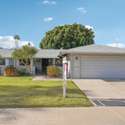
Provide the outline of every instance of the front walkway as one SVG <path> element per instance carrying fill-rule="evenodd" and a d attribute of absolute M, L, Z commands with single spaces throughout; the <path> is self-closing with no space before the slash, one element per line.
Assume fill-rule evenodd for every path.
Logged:
<path fill-rule="evenodd" d="M 45 75 L 40 75 L 42 76 L 35 76 L 34 75 L 33 80 L 58 80 L 56 81 L 61 80 L 63 79 L 59 78 L 51 78 Z"/>
<path fill-rule="evenodd" d="M 116 108 L 107 107 L 109 108 L 100 107 L 102 108 L 92 107 L 90 108 L 46 108 L 22 109 L 0 109 L 0 125 L 125 125 L 125 108 L 115 107 Z"/>
<path fill-rule="evenodd" d="M 81 79 L 77 80 L 73 80 L 80 89 L 85 92 L 89 99 L 97 106 L 125 106 L 125 81 L 112 80 L 90 79 Z"/>

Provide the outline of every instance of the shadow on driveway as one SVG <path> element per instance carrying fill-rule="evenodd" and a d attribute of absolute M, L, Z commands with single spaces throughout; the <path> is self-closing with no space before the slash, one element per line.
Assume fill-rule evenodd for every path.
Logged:
<path fill-rule="evenodd" d="M 97 106 L 125 106 L 125 99 L 92 99 L 92 100 L 95 104 Z"/>

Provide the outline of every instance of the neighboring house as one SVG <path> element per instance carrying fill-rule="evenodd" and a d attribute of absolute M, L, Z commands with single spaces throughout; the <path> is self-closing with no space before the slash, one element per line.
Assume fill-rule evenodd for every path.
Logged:
<path fill-rule="evenodd" d="M 61 55 L 59 56 L 66 57 L 69 63 L 70 64 L 68 69 L 70 69 L 70 77 L 73 78 L 79 79 L 80 78 L 102 78 L 107 79 L 105 78 L 121 79 L 125 79 L 125 49 L 121 48 L 111 47 L 99 45 L 88 45 L 90 46 L 79 47 L 63 51 L 59 54 Z"/>
<path fill-rule="evenodd" d="M 68 75 L 72 78 L 78 78 L 76 79 L 83 78 L 110 78 L 125 79 L 125 49 L 121 48 L 111 47 L 99 45 L 90 45 L 88 46 L 79 47 L 75 48 L 66 50 L 52 49 L 38 49 L 38 51 L 37 53 L 31 61 L 32 67 L 32 74 L 34 75 L 38 75 L 45 74 L 48 65 L 56 65 L 61 67 L 62 66 L 62 62 L 60 58 L 66 58 L 68 62 Z M 7 66 L 12 65 L 18 68 L 23 67 L 23 66 L 19 60 L 13 60 L 11 55 L 12 55 L 13 50 L 11 49 L 0 49 L 0 54 L 2 57 L 0 60 L 0 68 L 1 74 L 3 74 L 4 68 Z"/>

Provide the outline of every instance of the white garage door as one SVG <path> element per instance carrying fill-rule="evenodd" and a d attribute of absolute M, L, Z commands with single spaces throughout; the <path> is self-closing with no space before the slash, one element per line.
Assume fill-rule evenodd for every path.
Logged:
<path fill-rule="evenodd" d="M 125 78 L 125 57 L 121 56 L 82 56 L 79 58 L 80 62 L 79 66 L 76 67 L 77 68 L 79 67 L 79 69 L 77 69 L 77 76 L 75 77 L 75 75 L 76 73 L 72 73 L 74 74 L 74 78 L 100 78 Z M 75 71 L 75 66 L 74 67 L 73 65 L 74 69 L 73 71 Z M 79 72 L 81 73 L 78 73 Z"/>

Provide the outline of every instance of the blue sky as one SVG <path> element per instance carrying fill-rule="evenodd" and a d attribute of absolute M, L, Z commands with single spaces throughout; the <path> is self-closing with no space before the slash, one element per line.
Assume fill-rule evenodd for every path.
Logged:
<path fill-rule="evenodd" d="M 68 24 L 76 23 L 80 23 L 84 25 L 89 25 L 93 27 L 94 27 L 95 35 L 95 43 L 100 44 L 108 44 L 114 42 L 119 42 L 123 44 L 125 44 L 125 18 L 124 14 L 125 10 L 124 4 L 125 6 L 125 0 L 1 0 L 0 3 L 0 36 L 13 36 L 14 34 L 18 34 L 21 36 L 22 40 L 26 40 L 33 41 L 34 44 L 38 47 L 41 39 L 42 39 L 46 32 L 51 29 L 57 25 Z"/>

